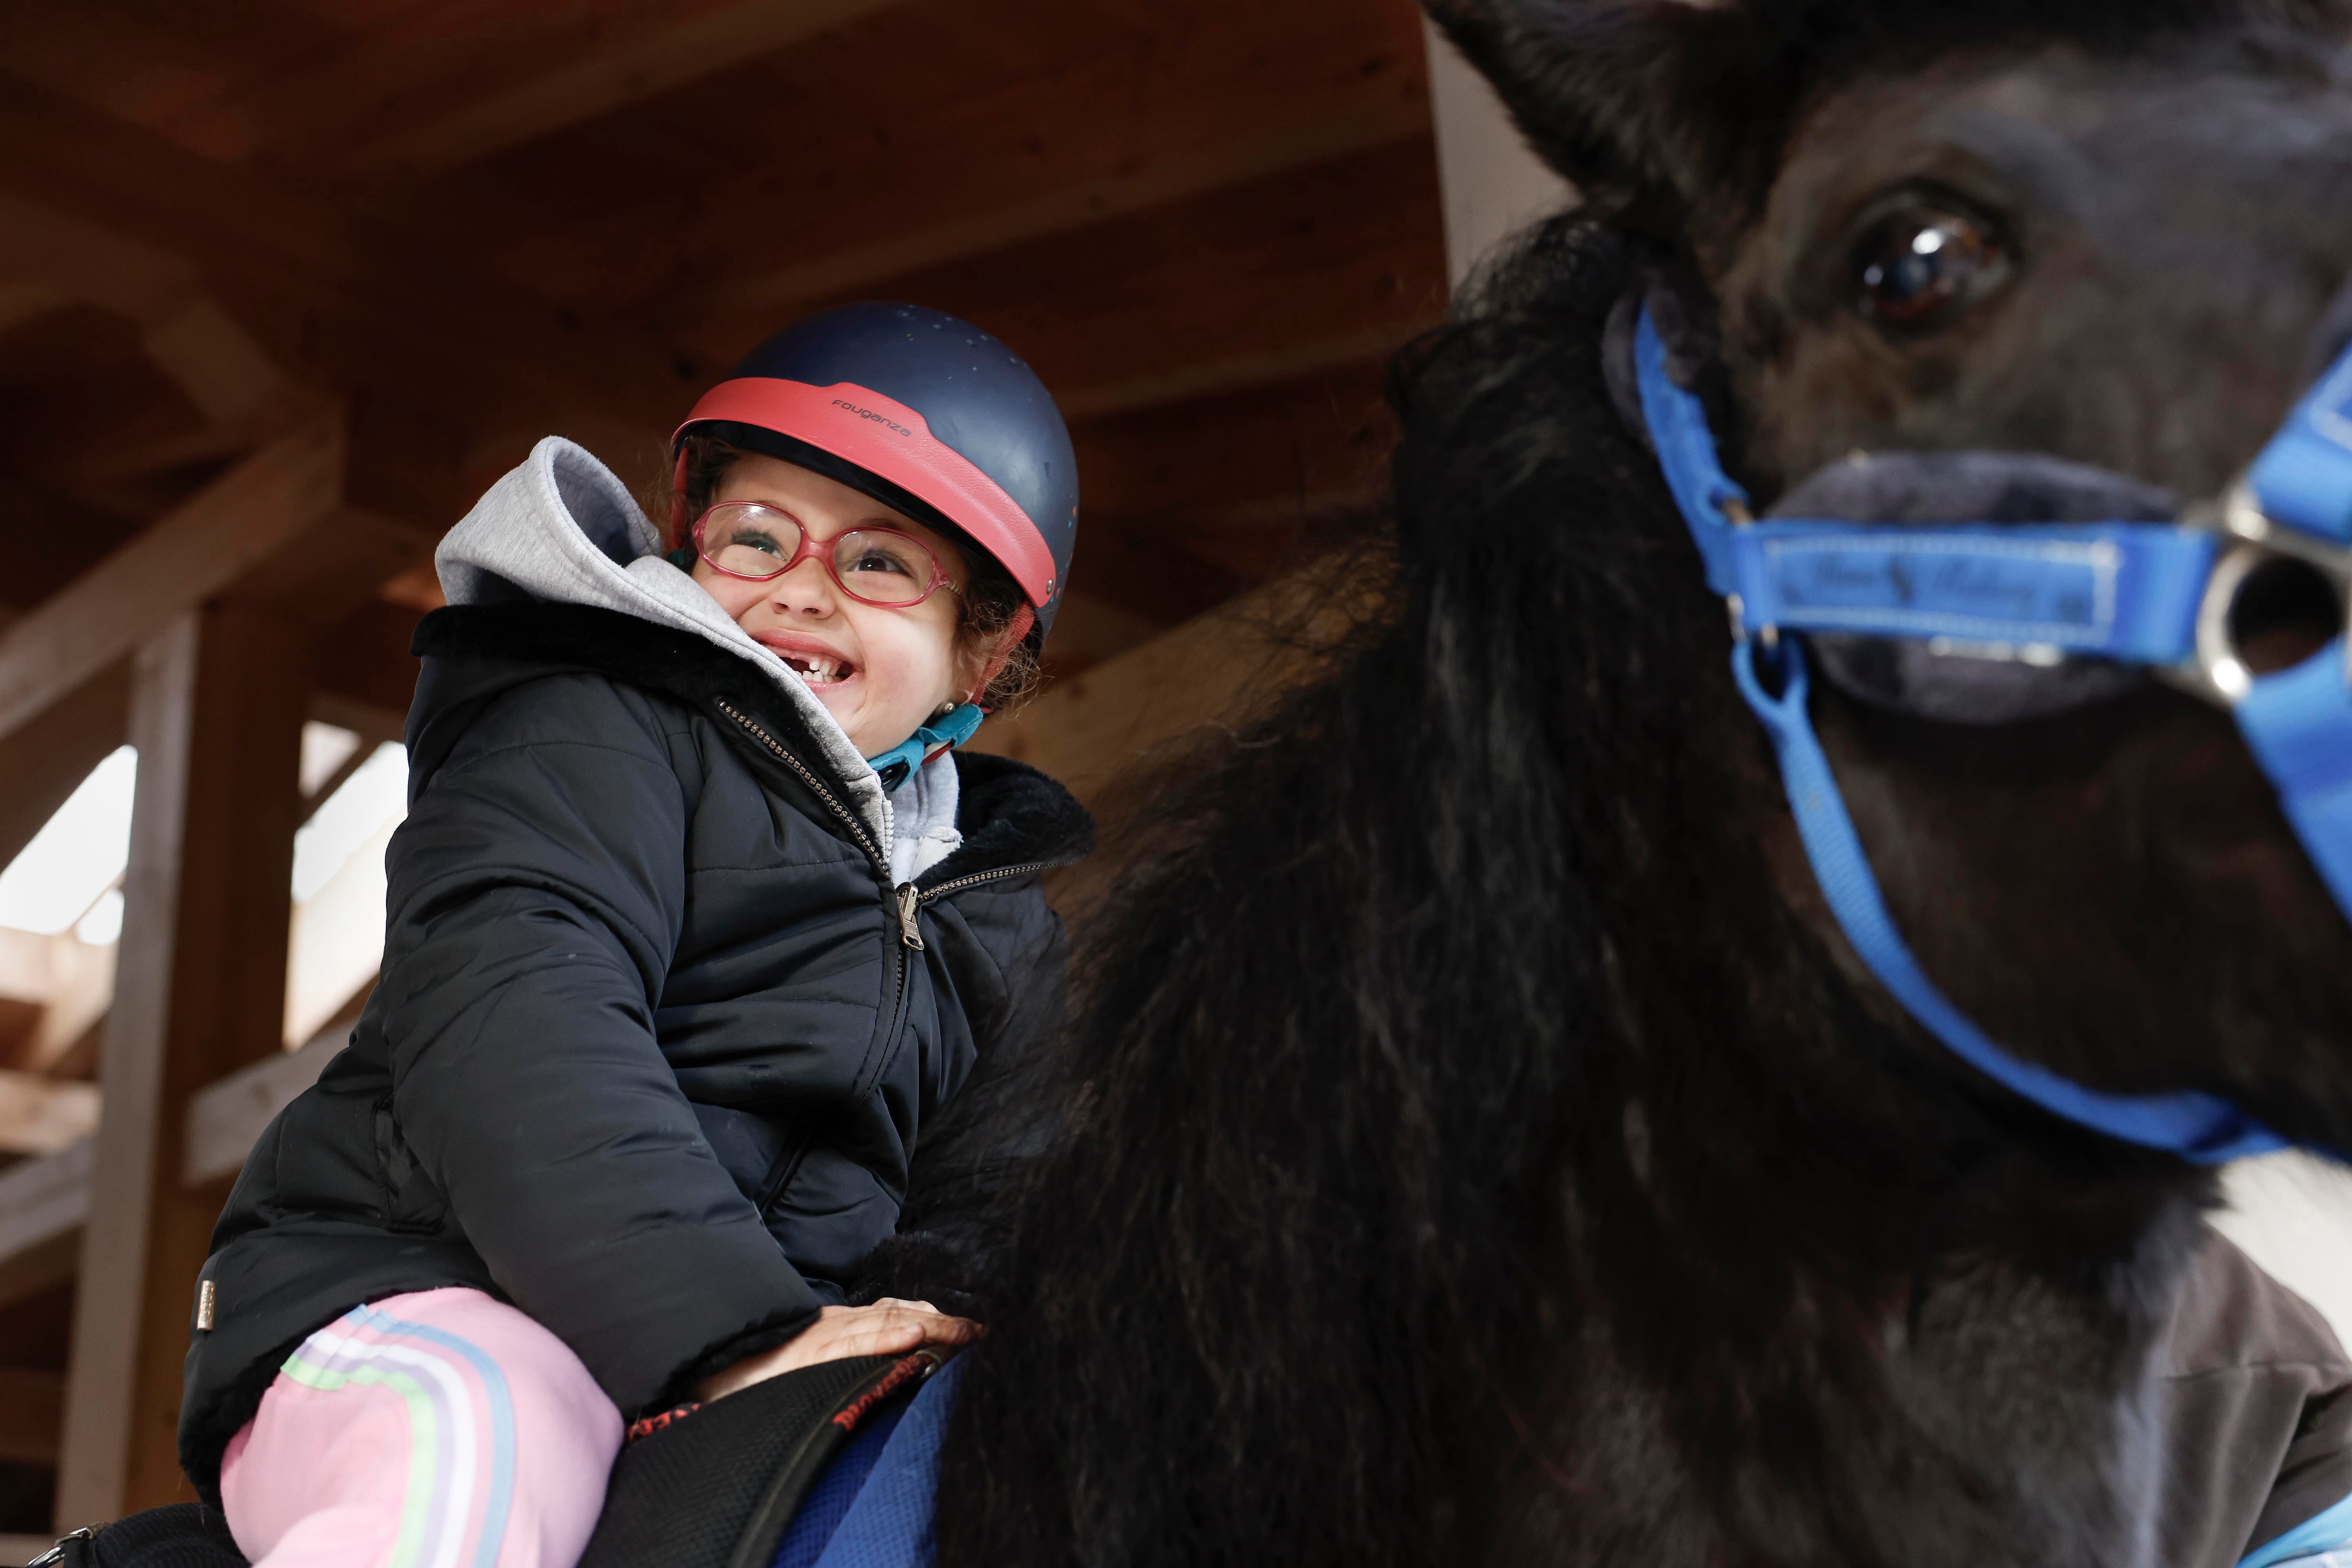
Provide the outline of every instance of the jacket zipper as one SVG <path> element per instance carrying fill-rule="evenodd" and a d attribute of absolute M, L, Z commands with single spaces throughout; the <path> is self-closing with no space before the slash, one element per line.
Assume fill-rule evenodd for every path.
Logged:
<path fill-rule="evenodd" d="M 926 952 L 917 920 L 920 908 L 944 895 L 985 883 L 1045 870 L 1065 862 L 1038 861 L 960 877 L 929 889 L 920 889 L 916 882 L 904 883 L 897 889 L 897 906 L 903 942 L 913 952 Z"/>
<path fill-rule="evenodd" d="M 887 862 L 861 823 L 832 790 L 805 765 L 752 720 L 721 699 L 715 705 L 786 766 L 841 820 L 880 873 L 887 887 L 889 875 Z M 894 982 L 892 1008 L 877 1079 L 895 1053 L 897 1037 L 903 1024 L 910 969 L 908 952 L 925 950 L 914 917 L 920 901 L 913 882 L 893 889 L 902 943 L 894 952 Z M 859 1084 L 858 1094 L 871 1091 L 869 1081 Z"/>
<path fill-rule="evenodd" d="M 910 969 L 907 953 L 926 952 L 917 918 L 922 906 L 943 895 L 987 882 L 1044 870 L 1063 862 L 1042 860 L 957 878 L 925 891 L 911 880 L 893 889 L 901 944 L 897 952 L 895 997 L 890 1026 L 886 1037 L 891 1044 L 875 1075 L 877 1079 L 896 1050 L 896 1037 L 902 1024 Z M 888 863 L 853 812 L 810 769 L 754 721 L 720 698 L 714 705 L 792 771 L 846 827 L 887 883 Z M 870 1091 L 870 1082 L 860 1085 L 860 1093 Z M 779 1184 L 774 1195 L 781 1196 L 782 1184 Z"/>
<path fill-rule="evenodd" d="M 912 883 L 901 889 L 902 919 L 910 918 L 913 910 L 945 895 L 992 881 L 1041 872 L 1072 862 L 1062 860 L 1042 860 L 960 877 L 924 890 L 910 900 L 906 896 L 916 891 Z"/>
<path fill-rule="evenodd" d="M 755 722 L 722 699 L 716 700 L 716 707 L 751 735 L 800 778 L 848 828 L 858 845 L 887 877 L 887 862 L 856 815 L 808 768 Z"/>

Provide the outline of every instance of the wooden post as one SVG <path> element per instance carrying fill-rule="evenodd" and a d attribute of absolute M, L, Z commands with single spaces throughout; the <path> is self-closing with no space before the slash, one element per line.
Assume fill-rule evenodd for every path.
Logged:
<path fill-rule="evenodd" d="M 185 1496 L 174 1440 L 193 1289 L 225 1189 L 185 1190 L 180 1181 L 187 1104 L 201 1088 L 281 1048 L 292 835 L 299 817 L 298 763 L 309 633 L 300 623 L 265 608 L 217 603 L 178 616 L 135 652 L 130 730 L 140 756 L 124 926 L 100 1068 L 103 1093 L 89 1216 L 83 1233 L 56 1516 L 67 1529 Z"/>

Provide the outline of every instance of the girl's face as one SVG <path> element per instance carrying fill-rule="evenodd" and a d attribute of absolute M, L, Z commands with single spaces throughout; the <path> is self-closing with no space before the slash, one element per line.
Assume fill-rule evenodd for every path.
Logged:
<path fill-rule="evenodd" d="M 914 605 L 898 609 L 867 605 L 845 594 L 814 554 L 769 581 L 750 581 L 719 572 L 698 555 L 691 575 L 747 633 L 786 660 L 835 717 L 862 756 L 874 756 L 903 742 L 945 705 L 964 700 L 982 672 L 958 650 L 961 599 L 942 587 Z M 887 527 L 903 531 L 928 545 L 958 591 L 970 581 L 965 557 L 953 542 L 831 478 L 767 456 L 745 454 L 730 464 L 711 501 L 756 501 L 791 515 L 817 545 L 852 529 Z"/>

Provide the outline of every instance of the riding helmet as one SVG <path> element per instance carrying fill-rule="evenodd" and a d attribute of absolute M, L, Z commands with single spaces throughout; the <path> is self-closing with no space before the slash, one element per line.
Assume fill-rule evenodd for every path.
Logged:
<path fill-rule="evenodd" d="M 1075 541 L 1078 500 L 1076 463 L 1068 431 L 1048 391 L 1032 370 L 998 340 L 954 316 L 908 304 L 869 302 L 835 308 L 787 327 L 761 342 L 698 401 L 672 438 L 677 461 L 673 531 L 686 529 L 682 440 L 700 429 L 737 446 L 811 468 L 974 545 L 999 563 L 1021 587 L 1041 639 L 1063 595 Z"/>

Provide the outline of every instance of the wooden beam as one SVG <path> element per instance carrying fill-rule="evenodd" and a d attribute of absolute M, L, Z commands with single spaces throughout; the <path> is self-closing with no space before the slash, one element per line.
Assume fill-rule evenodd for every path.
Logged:
<path fill-rule="evenodd" d="M 128 731 L 128 670 L 119 662 L 98 668 L 87 679 L 58 692 L 52 687 L 50 704 L 0 733 L 0 867 L 12 860 L 97 764 L 123 742 Z M 6 652 L 13 645 L 9 635 L 0 632 L 0 670 L 10 668 Z M 0 689 L 0 710 L 5 710 L 7 692 Z"/>
<path fill-rule="evenodd" d="M 339 420 L 320 417 L 260 451 L 0 635 L 0 739 L 22 728 L 125 658 L 141 638 L 298 542 L 336 510 L 341 480 L 342 442 Z"/>
<path fill-rule="evenodd" d="M 695 301 L 696 309 L 714 314 L 763 312 L 781 317 L 800 302 L 862 290 L 873 283 L 1192 198 L 1218 189 L 1424 135 L 1428 126 L 1427 106 L 1416 94 L 1387 91 L 1363 103 L 1342 104 L 1334 112 L 1176 153 L 1160 161 L 1119 169 L 1030 195 L 1000 207 L 931 224 L 775 270 L 731 279 Z"/>
<path fill-rule="evenodd" d="M 675 417 L 677 399 L 697 373 L 647 334 L 590 329 L 542 297 L 474 273 L 457 245 L 434 249 L 439 225 L 393 234 L 291 194 L 256 174 L 193 154 L 170 141 L 20 79 L 0 97 L 0 191 L 47 224 L 60 219 L 191 266 L 205 289 L 293 376 L 320 386 L 395 388 L 418 407 L 467 409 L 493 425 L 521 417 L 543 426 L 581 409 L 654 428 Z"/>
<path fill-rule="evenodd" d="M 195 1189 L 236 1176 L 260 1134 L 278 1112 L 315 1082 L 327 1063 L 350 1042 L 351 1021 L 323 1029 L 300 1047 L 258 1061 L 204 1089 L 192 1098 L 188 1112 L 181 1179 L 185 1185 Z"/>
<path fill-rule="evenodd" d="M 0 284 L 0 336 L 51 314 L 72 302 L 74 296 L 64 289 L 43 280 L 18 279 Z"/>
<path fill-rule="evenodd" d="M 0 1464 L 53 1467 L 58 1456 L 65 1375 L 58 1372 L 0 1366 Z"/>
<path fill-rule="evenodd" d="M 1395 430 L 1381 393 L 1386 362 L 1373 359 L 1297 380 L 1132 413 L 1073 422 L 1086 515 L 1085 541 L 1071 586 L 1171 624 L 1199 612 L 1242 585 L 1256 584 L 1297 563 L 1313 528 L 1343 513 L 1374 510 L 1381 505 Z M 1190 563 L 1170 571 L 1171 556 Z"/>
<path fill-rule="evenodd" d="M 1087 418 L 1199 399 L 1365 363 L 1442 320 L 1448 297 L 1433 153 L 1426 136 L 1288 173 L 890 282 L 887 291 L 950 310 L 997 334 L 1034 367 L 1072 417 Z M 713 357 L 739 352 L 774 322 L 767 316 L 734 316 L 696 327 L 692 342 Z"/>
<path fill-rule="evenodd" d="M 86 1137 L 54 1152 L 0 1170 L 0 1309 L 72 1277 L 79 1256 L 80 1234 L 89 1214 L 95 1152 L 95 1140 Z M 347 1044 L 352 1022 L 348 1016 L 322 1030 L 301 1048 L 261 1058 L 205 1087 L 190 1097 L 184 1124 L 180 1180 L 189 1189 L 212 1193 L 237 1173 L 254 1142 L 277 1113 L 315 1081 L 328 1061 Z"/>
<path fill-rule="evenodd" d="M 1106 415 L 1071 420 L 1089 516 L 1211 515 L 1261 502 L 1382 483 L 1395 431 L 1385 396 L 1389 355 L 1383 353 L 1300 377 L 1134 414 Z M 1217 454 L 1214 463 L 1200 461 L 1202 451 Z"/>
<path fill-rule="evenodd" d="M 32 281 L 31 287 L 58 302 L 72 298 L 102 306 L 135 322 L 149 357 L 177 384 L 215 426 L 240 427 L 291 391 L 284 373 L 255 339 L 204 291 L 196 268 L 177 255 L 52 208 L 0 193 L 0 269 Z"/>
<path fill-rule="evenodd" d="M 403 198 L 404 211 L 444 201 L 478 214 L 484 246 L 576 308 L 593 312 L 646 310 L 680 323 L 755 315 L 771 330 L 803 302 L 876 292 L 885 282 L 1427 132 L 1425 58 L 1412 7 L 1381 0 L 1194 0 L 1184 6 L 1070 5 L 1062 0 L 915 0 L 825 40 L 712 79 L 702 96 L 650 102 L 594 132 L 530 148 L 475 178 L 439 182 Z M 635 195 L 581 174 L 591 163 L 627 167 Z M 760 145 L 761 156 L 739 162 L 697 156 L 708 145 Z M 774 137 L 771 104 L 793 104 L 792 136 Z"/>
<path fill-rule="evenodd" d="M 103 1019 L 112 1001 L 117 949 L 112 946 L 91 946 L 65 936 L 53 939 L 53 961 L 58 983 L 37 1025 L 21 1048 L 17 1064 L 23 1070 L 45 1074 L 58 1072 L 67 1057 Z"/>
<path fill-rule="evenodd" d="M 1319 563 L 1220 606 L 1080 675 L 1058 682 L 1016 717 L 986 724 L 970 744 L 1034 765 L 1065 784 L 1083 802 L 1099 801 L 1122 773 L 1170 755 L 1207 730 L 1246 723 L 1318 668 L 1318 658 L 1371 605 L 1376 584 L 1344 562 Z"/>
<path fill-rule="evenodd" d="M 94 1183 L 80 1250 L 58 1510 L 68 1520 L 104 1519 L 172 1499 L 183 1489 L 173 1437 L 192 1294 L 222 1194 L 182 1186 L 186 1107 L 201 1088 L 280 1048 L 292 835 L 299 813 L 298 739 L 307 710 L 308 631 L 297 622 L 231 605 L 185 612 L 136 652 L 131 731 L 141 759 L 115 1004 L 108 1017 L 100 1077 L 106 1097 L 96 1142 Z"/>
<path fill-rule="evenodd" d="M 100 1092 L 96 1085 L 53 1080 L 26 1071 L 0 1071 L 0 1154 L 41 1155 L 55 1153 L 91 1135 L 100 1115 Z"/>
<path fill-rule="evenodd" d="M 24 1162 L 0 1172 L 0 1307 L 10 1306 L 72 1278 L 79 1259 L 81 1234 L 89 1211 L 97 1143 L 93 1137 L 56 1153 Z"/>
<path fill-rule="evenodd" d="M 0 927 L 0 997 L 47 1006 L 60 984 L 54 952 L 58 938 Z"/>
<path fill-rule="evenodd" d="M 1275 344 L 1197 362 L 1170 365 L 1119 379 L 1076 386 L 1056 399 L 1070 418 L 1096 417 L 1137 411 L 1239 391 L 1388 357 L 1416 336 L 1436 324 L 1438 315 L 1422 310 L 1316 340 Z"/>
<path fill-rule="evenodd" d="M 484 157 L 775 51 L 892 5 L 897 0 L 747 0 L 712 9 L 659 31 L 599 28 L 593 51 L 417 123 L 379 132 L 342 160 L 352 170 L 430 171 Z"/>
<path fill-rule="evenodd" d="M 358 607 L 315 640 L 313 676 L 321 697 L 352 704 L 356 709 L 399 716 L 406 713 L 413 698 L 420 665 L 407 651 L 421 613 L 413 607 L 377 601 Z"/>

